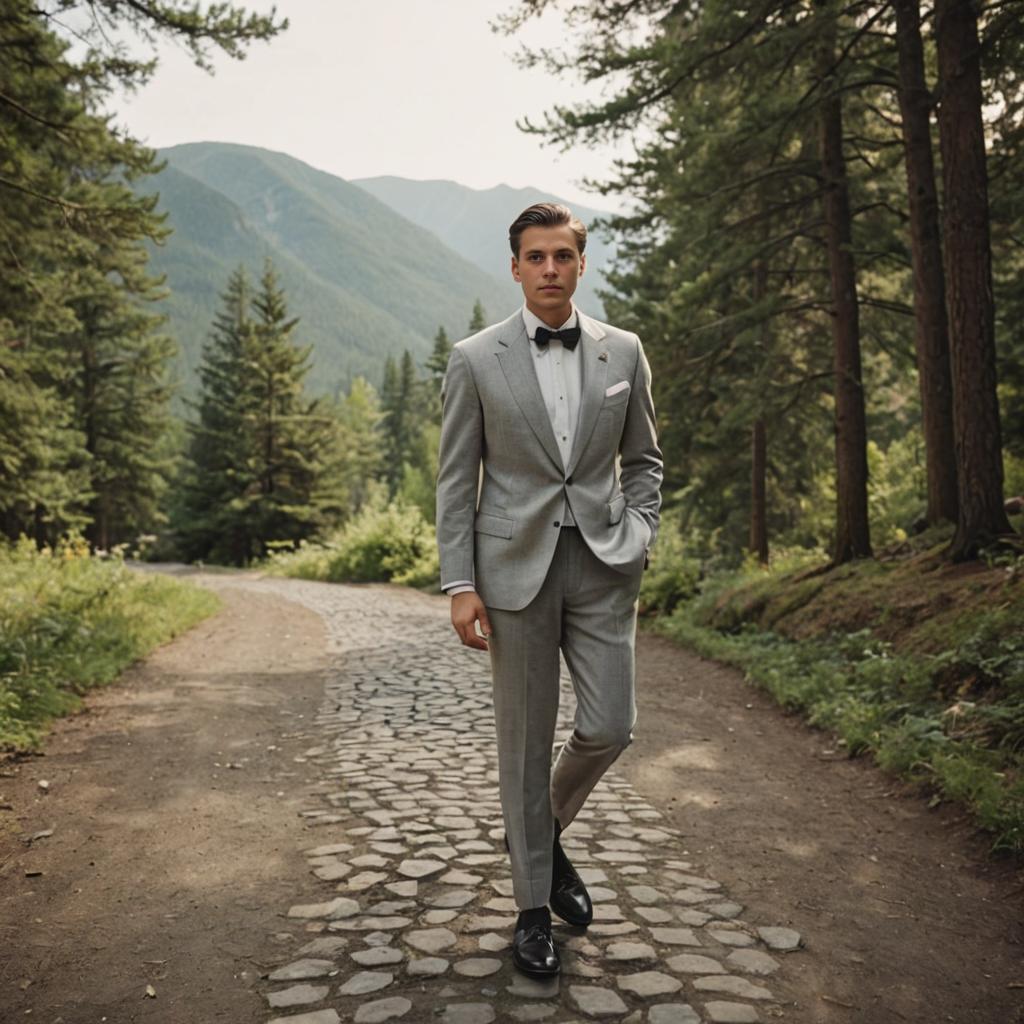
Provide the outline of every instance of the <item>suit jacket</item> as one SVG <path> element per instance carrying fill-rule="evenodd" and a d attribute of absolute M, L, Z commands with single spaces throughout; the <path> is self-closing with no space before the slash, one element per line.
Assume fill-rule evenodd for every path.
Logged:
<path fill-rule="evenodd" d="M 564 466 L 541 392 L 521 312 L 454 345 L 443 382 L 436 520 L 442 584 L 472 579 L 485 605 L 506 610 L 521 610 L 536 596 L 545 578 L 558 540 L 563 503 L 566 497 L 585 542 L 601 561 L 628 577 L 641 574 L 658 528 L 663 472 L 650 387 L 650 369 L 638 336 L 579 314 L 582 381 L 577 430 L 568 464 Z"/>

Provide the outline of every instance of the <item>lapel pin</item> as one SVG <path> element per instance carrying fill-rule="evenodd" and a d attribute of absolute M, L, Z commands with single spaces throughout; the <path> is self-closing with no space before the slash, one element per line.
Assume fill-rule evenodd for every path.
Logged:
<path fill-rule="evenodd" d="M 607 361 L 608 355 L 608 351 L 602 351 L 598 357 L 600 361 Z"/>

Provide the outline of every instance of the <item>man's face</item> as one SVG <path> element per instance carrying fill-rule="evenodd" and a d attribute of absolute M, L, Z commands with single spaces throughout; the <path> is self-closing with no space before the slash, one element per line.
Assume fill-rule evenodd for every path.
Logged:
<path fill-rule="evenodd" d="M 572 296 L 585 267 L 585 257 L 578 252 L 575 234 L 568 225 L 553 226 L 532 226 L 525 229 L 520 238 L 519 257 L 512 257 L 512 276 L 522 287 L 527 307 L 550 326 L 557 326 L 569 316 Z"/>

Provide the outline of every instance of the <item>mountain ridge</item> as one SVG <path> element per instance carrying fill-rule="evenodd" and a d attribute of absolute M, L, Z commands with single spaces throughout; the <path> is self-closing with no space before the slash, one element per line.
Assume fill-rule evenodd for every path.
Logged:
<path fill-rule="evenodd" d="M 419 363 L 425 360 L 439 325 L 458 338 L 466 332 L 474 301 L 479 298 L 492 317 L 505 316 L 521 299 L 513 283 L 496 281 L 443 245 L 438 239 L 357 186 L 281 152 L 224 143 L 189 143 L 157 151 L 167 166 L 139 186 L 140 193 L 160 193 L 158 209 L 165 210 L 174 233 L 162 245 L 150 245 L 152 271 L 165 274 L 172 293 L 163 306 L 170 319 L 166 330 L 177 338 L 181 352 L 177 369 L 184 397 L 195 395 L 201 350 L 230 273 L 241 263 L 256 277 L 266 256 L 272 258 L 286 291 L 291 312 L 300 318 L 296 341 L 313 344 L 312 392 L 336 393 L 358 373 L 379 384 L 385 358 L 408 348 Z"/>
<path fill-rule="evenodd" d="M 559 202 L 569 207 L 589 227 L 598 218 L 610 216 L 609 212 L 574 203 L 531 186 L 516 187 L 503 183 L 483 189 L 475 189 L 449 179 L 411 179 L 393 175 L 352 179 L 352 183 L 376 196 L 408 219 L 433 232 L 440 240 L 476 266 L 499 279 L 510 277 L 511 252 L 508 243 L 508 227 L 519 213 L 528 206 L 541 201 Z M 586 251 L 587 267 L 578 287 L 577 301 L 581 308 L 599 318 L 604 316 L 603 303 L 596 291 L 606 286 L 602 272 L 614 259 L 615 247 L 604 240 L 600 231 L 588 231 Z"/>

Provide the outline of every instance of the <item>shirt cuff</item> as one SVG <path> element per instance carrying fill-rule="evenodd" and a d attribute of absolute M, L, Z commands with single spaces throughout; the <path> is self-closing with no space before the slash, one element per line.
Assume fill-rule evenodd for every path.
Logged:
<path fill-rule="evenodd" d="M 472 581 L 466 580 L 459 580 L 443 585 L 441 589 L 449 596 L 454 596 L 457 594 L 465 592 L 475 592 L 475 586 Z"/>

